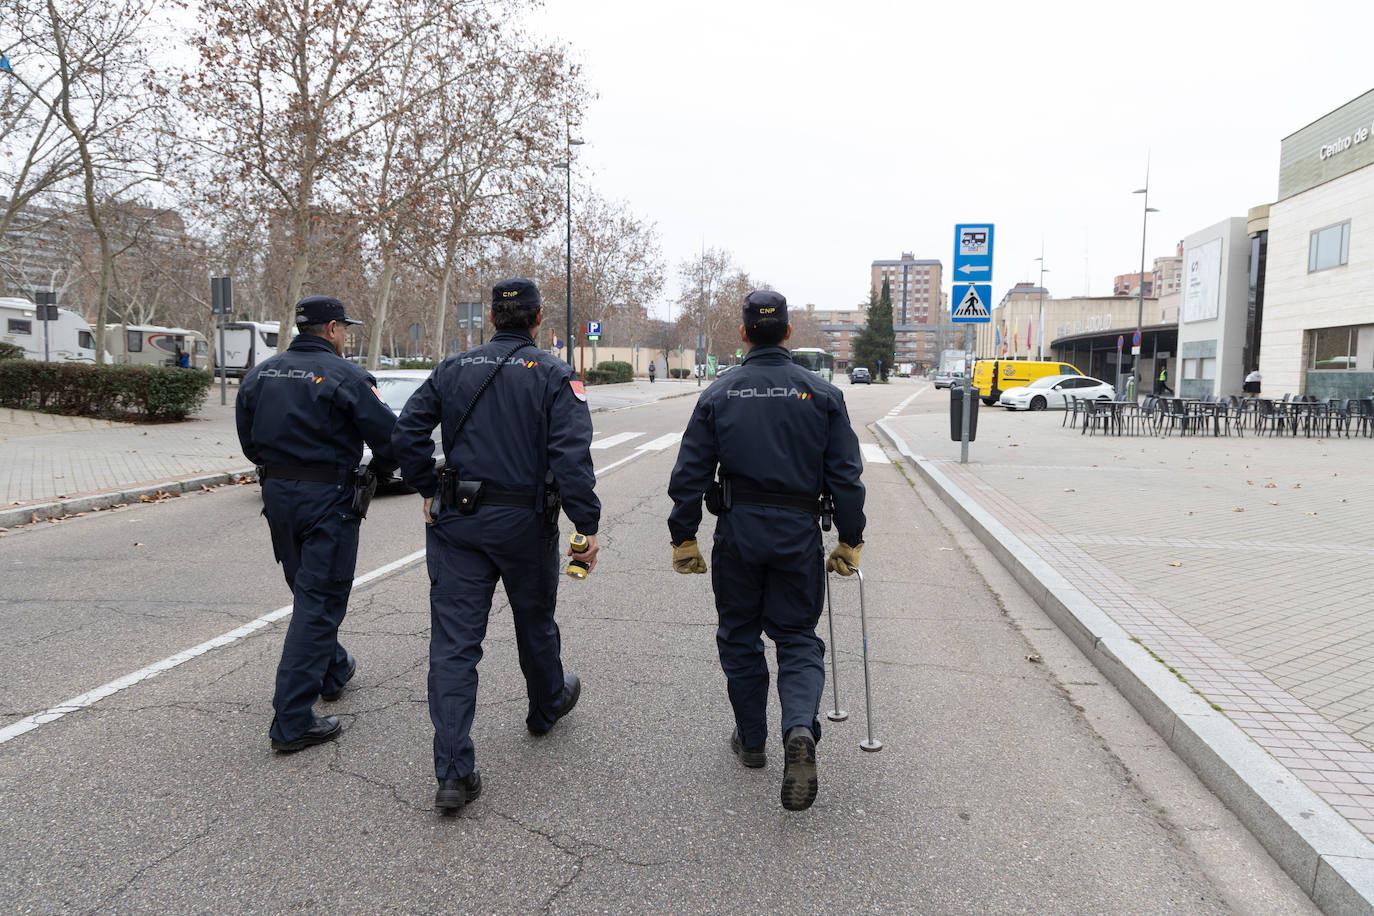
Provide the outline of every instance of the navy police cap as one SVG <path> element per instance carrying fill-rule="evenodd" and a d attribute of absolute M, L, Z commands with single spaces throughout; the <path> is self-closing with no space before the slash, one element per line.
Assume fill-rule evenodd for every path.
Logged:
<path fill-rule="evenodd" d="M 493 308 L 499 304 L 510 304 L 527 307 L 539 307 L 541 303 L 540 293 L 535 283 L 529 279 L 521 278 L 512 278 L 501 281 L 494 286 L 492 292 L 492 302 Z"/>
<path fill-rule="evenodd" d="M 743 304 L 743 323 L 749 327 L 756 327 L 760 321 L 768 319 L 779 319 L 785 324 L 787 320 L 787 303 L 783 294 L 770 290 L 755 290 L 746 297 Z"/>
<path fill-rule="evenodd" d="M 306 326 L 326 323 L 330 321 L 338 321 L 351 325 L 363 325 L 362 321 L 348 318 L 345 307 L 341 301 L 333 297 L 316 295 L 303 298 L 297 303 L 295 311 L 297 326 Z"/>

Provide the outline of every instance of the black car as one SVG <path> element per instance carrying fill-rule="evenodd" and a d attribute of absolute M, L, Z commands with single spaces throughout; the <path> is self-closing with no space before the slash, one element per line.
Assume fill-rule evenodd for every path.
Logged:
<path fill-rule="evenodd" d="M 863 367 L 858 367 L 851 370 L 850 379 L 851 384 L 871 384 L 872 380 L 870 370 Z"/>

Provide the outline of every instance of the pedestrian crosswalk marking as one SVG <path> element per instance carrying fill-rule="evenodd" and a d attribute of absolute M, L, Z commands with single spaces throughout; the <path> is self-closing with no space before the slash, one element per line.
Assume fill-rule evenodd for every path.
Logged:
<path fill-rule="evenodd" d="M 638 432 L 625 432 L 594 441 L 590 445 L 590 449 L 607 449 L 628 442 L 645 434 Z"/>
<path fill-rule="evenodd" d="M 656 451 L 665 449 L 676 444 L 680 441 L 682 433 L 672 433 L 660 437 L 647 443 L 637 446 L 637 450 L 646 451 Z"/>
<path fill-rule="evenodd" d="M 955 318 L 989 317 L 989 313 L 986 305 L 978 295 L 976 286 L 970 285 L 966 294 L 953 314 Z"/>
<path fill-rule="evenodd" d="M 861 449 L 864 461 L 876 463 L 888 463 L 888 460 L 880 445 L 873 443 L 861 443 Z"/>

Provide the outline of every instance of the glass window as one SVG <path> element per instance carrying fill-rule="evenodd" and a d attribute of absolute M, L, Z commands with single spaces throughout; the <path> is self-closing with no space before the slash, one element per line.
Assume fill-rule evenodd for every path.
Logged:
<path fill-rule="evenodd" d="M 126 352 L 141 352 L 143 348 L 143 340 L 141 332 L 134 330 L 126 330 Z"/>
<path fill-rule="evenodd" d="M 1201 376 L 1197 374 L 1199 367 L 1199 360 L 1195 359 L 1184 359 L 1182 367 L 1182 378 L 1200 378 Z"/>
<path fill-rule="evenodd" d="M 278 332 L 272 332 L 262 331 L 260 334 L 265 344 L 271 348 L 276 348 L 278 344 Z"/>
<path fill-rule="evenodd" d="M 1343 371 L 1355 369 L 1357 360 L 1358 328 L 1353 326 L 1340 327 L 1311 330 L 1311 360 L 1309 368 L 1316 370 L 1330 370 Z"/>
<path fill-rule="evenodd" d="M 78 347 L 85 349 L 94 349 L 94 338 L 92 332 L 81 329 L 78 333 Z"/>
<path fill-rule="evenodd" d="M 1350 222 L 1345 222 L 1316 230 L 1311 233 L 1309 244 L 1309 273 L 1348 264 Z"/>
<path fill-rule="evenodd" d="M 32 322 L 29 320 L 11 318 L 7 320 L 7 333 L 13 334 L 32 335 Z"/>
<path fill-rule="evenodd" d="M 1215 374 L 1216 358 L 1203 358 L 1199 360 L 1199 378 L 1207 380 L 1211 380 L 1215 378 Z"/>

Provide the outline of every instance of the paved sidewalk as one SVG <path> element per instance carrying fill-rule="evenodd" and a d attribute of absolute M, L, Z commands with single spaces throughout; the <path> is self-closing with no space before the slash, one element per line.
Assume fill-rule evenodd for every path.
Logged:
<path fill-rule="evenodd" d="M 221 406 L 217 380 L 199 413 L 185 422 L 164 424 L 129 424 L 0 408 L 0 528 L 111 506 L 163 490 L 179 493 L 228 482 L 253 471 L 252 464 L 241 454 L 234 419 L 235 382 L 228 385 L 226 403 Z M 692 396 L 699 392 L 695 380 L 660 380 L 652 384 L 645 379 L 623 384 L 595 386 L 588 390 L 588 402 L 594 412 L 637 406 L 672 397 Z"/>
<path fill-rule="evenodd" d="M 1374 587 L 1367 571 L 1374 560 L 1374 439 L 1088 436 L 1064 427 L 1062 413 L 1014 414 L 984 407 L 968 464 L 961 466 L 942 397 L 939 413 L 888 418 L 881 428 L 1167 739 L 1236 811 L 1305 890 L 1327 911 L 1369 911 L 1374 879 Z"/>

